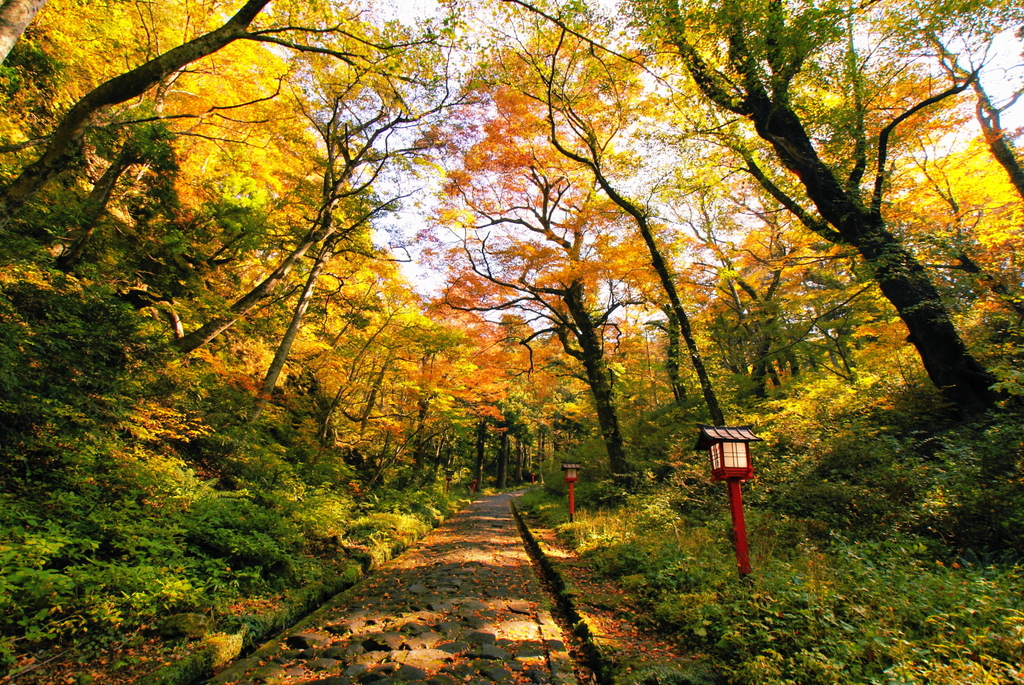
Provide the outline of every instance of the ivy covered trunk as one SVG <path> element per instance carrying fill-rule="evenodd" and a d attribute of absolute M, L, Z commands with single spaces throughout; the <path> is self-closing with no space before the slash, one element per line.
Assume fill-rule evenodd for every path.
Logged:
<path fill-rule="evenodd" d="M 583 360 L 588 382 L 594 402 L 598 421 L 609 459 L 609 465 L 613 473 L 624 473 L 629 470 L 626 458 L 609 376 L 609 371 L 601 358 L 585 350 Z"/>
<path fill-rule="evenodd" d="M 594 401 L 598 422 L 608 455 L 609 465 L 613 473 L 625 473 L 629 470 L 618 420 L 610 372 L 604 360 L 604 352 L 601 338 L 583 303 L 582 293 L 583 289 L 579 283 L 567 289 L 564 300 L 575 325 L 573 332 L 581 349 L 569 353 L 581 360 L 585 370 L 588 384 Z"/>
<path fill-rule="evenodd" d="M 507 430 L 501 434 L 500 445 L 497 464 L 496 487 L 502 489 L 506 487 L 507 481 L 508 466 L 510 451 L 510 440 Z"/>
<path fill-rule="evenodd" d="M 797 114 L 786 105 L 764 98 L 749 97 L 750 115 L 761 137 L 772 144 L 780 160 L 799 177 L 811 201 L 838 235 L 829 237 L 834 242 L 844 242 L 854 247 L 872 270 L 873 277 L 908 329 L 908 340 L 917 349 L 929 378 L 949 400 L 964 412 L 976 413 L 993 406 L 999 396 L 989 388 L 997 381 L 970 354 L 955 327 L 935 285 L 922 265 L 886 226 L 879 207 L 865 204 L 856 193 L 844 187 L 818 156 Z"/>
<path fill-rule="evenodd" d="M 767 19 L 740 5 L 729 5 L 717 27 L 720 46 L 728 49 L 724 57 L 699 51 L 688 35 L 682 7 L 667 6 L 666 27 L 682 61 L 702 93 L 716 105 L 748 120 L 780 164 L 797 177 L 819 216 L 814 215 L 767 177 L 748 153 L 743 153 L 750 171 L 766 190 L 808 227 L 830 242 L 853 246 L 870 268 L 875 281 L 909 330 L 908 341 L 914 345 L 932 382 L 962 413 L 977 413 L 993 407 L 999 396 L 989 388 L 997 381 L 967 350 L 932 279 L 901 239 L 888 230 L 882 213 L 883 197 L 888 182 L 886 162 L 889 138 L 898 125 L 912 115 L 968 88 L 968 80 L 927 98 L 894 117 L 876 133 L 869 133 L 863 111 L 854 111 L 847 133 L 851 140 L 852 165 L 846 173 L 841 168 L 845 160 L 828 162 L 820 155 L 794 105 L 790 87 L 815 45 L 805 39 L 808 28 L 782 4 L 772 5 Z M 873 191 L 861 187 L 868 164 L 869 136 L 875 140 Z"/>
<path fill-rule="evenodd" d="M 475 437 L 475 452 L 474 479 L 478 487 L 482 487 L 484 460 L 485 462 L 487 430 L 487 423 L 486 419 L 482 418 L 478 422 Z"/>

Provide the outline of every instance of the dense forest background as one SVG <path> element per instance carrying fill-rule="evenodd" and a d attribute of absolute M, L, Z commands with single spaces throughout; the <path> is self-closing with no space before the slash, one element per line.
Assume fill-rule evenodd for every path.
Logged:
<path fill-rule="evenodd" d="M 1004 0 L 929 2 L 638 0 L 609 4 L 504 1 L 431 7 L 334 0 L 57 0 L 7 3 L 0 10 L 9 50 L 0 77 L 0 666 L 26 679 L 78 660 L 100 667 L 107 683 L 208 632 L 237 633 L 251 614 L 285 601 L 289 591 L 339 577 L 355 578 L 451 512 L 471 481 L 503 489 L 540 476 L 556 491 L 561 458 L 584 464 L 579 502 L 619 513 L 574 534 L 608 571 L 643 591 L 657 625 L 719 658 L 732 682 L 1019 682 L 1024 650 L 1019 565 L 1024 547 L 1024 365 L 1024 172 L 1019 151 L 1023 8 Z M 757 480 L 747 486 L 761 575 L 753 599 L 730 595 L 728 545 L 721 496 L 694 446 L 696 423 L 754 425 Z M 920 598 L 887 633 L 878 613 L 897 596 Z M 23 31 L 3 13 L 21 5 L 43 6 Z M 795 577 L 817 579 L 819 591 L 789 596 Z M 167 616 L 202 618 L 200 631 L 167 625 Z M 789 615 L 811 623 L 774 632 Z"/>

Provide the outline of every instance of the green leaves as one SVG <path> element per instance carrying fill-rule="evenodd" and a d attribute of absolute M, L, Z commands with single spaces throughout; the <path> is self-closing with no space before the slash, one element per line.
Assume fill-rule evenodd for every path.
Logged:
<path fill-rule="evenodd" d="M 15 476 L 13 458 L 29 456 L 29 461 L 22 463 L 29 473 L 50 471 L 61 466 L 75 468 L 81 464 L 59 443 L 63 440 L 82 438 L 82 432 L 110 424 L 132 404 L 131 393 L 141 379 L 137 374 L 142 363 L 159 357 L 130 308 L 113 298 L 108 291 L 85 290 L 77 280 L 22 265 L 7 269 L 0 282 L 0 356 L 21 372 L 0 375 L 0 436 L 0 448 L 6 455 L 4 471 L 7 477 L 25 477 L 25 471 Z"/>
<path fill-rule="evenodd" d="M 666 543 L 666 528 L 644 524 L 627 533 L 629 539 L 600 542 L 585 558 L 598 569 L 620 580 L 624 588 L 638 595 L 655 619 L 693 653 L 712 655 L 721 671 L 740 681 L 777 685 L 796 682 L 845 684 L 885 681 L 887 674 L 898 673 L 908 681 L 925 681 L 945 673 L 943 682 L 981 682 L 1009 678 L 1021 650 L 1003 637 L 1019 630 L 1023 606 L 1015 587 L 1020 580 L 1020 568 L 971 566 L 957 569 L 908 556 L 907 548 L 919 547 L 913 538 L 874 543 L 833 538 L 823 549 L 805 542 L 790 548 L 781 543 L 785 525 L 756 514 L 750 521 L 754 530 L 755 571 L 749 584 L 735 581 L 735 565 L 723 526 L 712 524 L 716 532 L 709 538 L 700 524 L 671 523 L 678 536 Z M 641 500 L 618 512 L 588 513 L 572 528 L 622 525 L 622 520 L 635 520 Z"/>

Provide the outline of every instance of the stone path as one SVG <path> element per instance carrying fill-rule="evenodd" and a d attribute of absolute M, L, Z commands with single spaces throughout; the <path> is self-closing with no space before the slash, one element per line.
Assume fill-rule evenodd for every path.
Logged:
<path fill-rule="evenodd" d="M 207 682 L 213 685 L 301 684 L 344 685 L 402 685 L 420 683 L 435 685 L 491 685 L 497 684 L 577 685 L 559 627 L 553 622 L 510 510 L 510 495 L 504 493 L 475 502 L 361 584 L 339 596 L 290 631 L 243 660 L 236 662 Z"/>

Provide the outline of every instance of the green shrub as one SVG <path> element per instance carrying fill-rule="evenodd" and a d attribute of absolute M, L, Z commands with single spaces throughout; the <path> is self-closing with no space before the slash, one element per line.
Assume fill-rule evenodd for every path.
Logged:
<path fill-rule="evenodd" d="M 297 528 L 281 512 L 261 506 L 246 498 L 212 498 L 196 502 L 183 519 L 186 543 L 210 556 L 223 559 L 228 565 L 237 565 L 244 568 L 253 567 L 269 570 L 278 569 L 289 563 L 290 554 L 299 538 Z"/>
<path fill-rule="evenodd" d="M 1014 682 L 1016 664 L 1024 662 L 1024 599 L 1018 591 L 1024 571 L 1016 566 L 999 567 L 936 561 L 927 539 L 905 536 L 874 542 L 831 536 L 822 544 L 810 541 L 801 522 L 752 511 L 748 516 L 754 571 L 746 583 L 738 579 L 725 508 L 718 519 L 691 524 L 675 515 L 668 496 L 635 497 L 625 509 L 583 513 L 575 523 L 560 525 L 561 534 L 599 571 L 616 579 L 649 609 L 637 613 L 662 629 L 674 633 L 685 648 L 712 656 L 720 671 L 735 682 L 780 685 L 784 683 L 839 684 L 905 682 Z"/>

